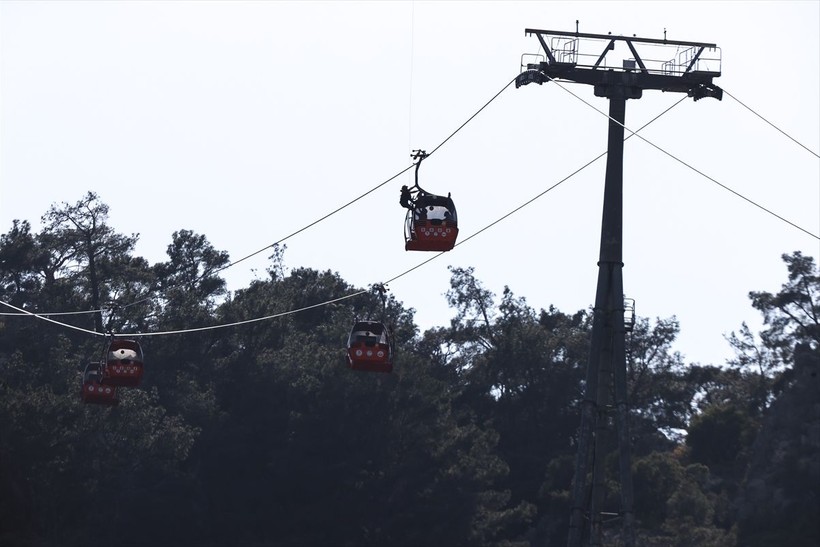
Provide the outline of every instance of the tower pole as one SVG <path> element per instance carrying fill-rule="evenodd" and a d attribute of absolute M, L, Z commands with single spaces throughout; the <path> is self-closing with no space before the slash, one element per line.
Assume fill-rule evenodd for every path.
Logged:
<path fill-rule="evenodd" d="M 626 386 L 625 336 L 623 310 L 622 242 L 623 210 L 623 150 L 626 96 L 615 87 L 609 99 L 608 147 L 597 283 L 585 395 L 582 406 L 582 418 L 579 436 L 575 475 L 572 492 L 572 505 L 568 547 L 580 547 L 583 534 L 584 507 L 588 505 L 590 525 L 589 545 L 600 545 L 602 512 L 605 493 L 605 472 L 601 462 L 607 452 L 611 394 L 615 392 L 620 461 L 621 512 L 625 519 L 625 546 L 634 545 L 632 518 L 631 471 L 629 451 L 628 412 L 625 395 L 615 384 Z M 592 460 L 592 488 L 588 495 L 586 482 Z M 589 504 L 584 503 L 587 495 L 591 496 Z"/>
<path fill-rule="evenodd" d="M 574 479 L 572 485 L 568 547 L 597 546 L 602 545 L 604 514 L 618 515 L 622 523 L 621 543 L 626 547 L 634 547 L 636 540 L 633 506 L 634 496 L 632 480 L 625 338 L 622 241 L 623 237 L 623 166 L 625 107 L 627 99 L 639 99 L 645 89 L 687 93 L 696 100 L 710 96 L 721 101 L 723 91 L 711 81 L 720 75 L 720 51 L 715 44 L 632 37 L 579 33 L 577 26 L 575 32 L 525 29 L 525 33 L 537 36 L 546 60 L 527 66 L 516 79 L 516 88 L 531 83 L 543 84 L 551 80 L 565 80 L 594 86 L 594 95 L 609 98 L 608 150 L 605 181 L 597 287 L 593 315 L 591 339 L 578 437 Z M 607 501 L 605 459 L 615 441 L 618 447 L 620 507 L 618 513 L 603 510 Z M 638 50 L 648 46 L 667 50 L 671 56 L 662 61 L 656 56 L 642 57 Z M 607 58 L 618 45 L 626 46 L 629 52 L 620 64 L 611 64 Z M 586 42 L 598 48 L 596 56 L 584 46 Z M 592 485 L 586 485 L 591 473 Z"/>

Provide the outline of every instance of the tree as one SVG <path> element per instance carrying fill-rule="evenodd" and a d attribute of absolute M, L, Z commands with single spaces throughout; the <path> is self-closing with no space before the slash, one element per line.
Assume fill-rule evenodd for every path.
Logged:
<path fill-rule="evenodd" d="M 111 408 L 80 404 L 77 359 L 99 349 L 99 338 L 26 317 L 2 319 L 0 343 L 0 543 L 86 545 L 134 544 L 375 545 L 513 545 L 565 543 L 579 410 L 589 345 L 590 313 L 565 314 L 553 307 L 536 311 L 507 287 L 498 299 L 476 279 L 473 268 L 453 268 L 448 301 L 456 313 L 450 324 L 418 335 L 412 312 L 394 299 L 348 285 L 336 272 L 298 268 L 285 272 L 282 249 L 274 249 L 269 275 L 230 295 L 218 273 L 230 264 L 226 252 L 215 250 L 205 237 L 184 229 L 173 234 L 167 261 L 152 266 L 132 253 L 134 238 L 117 235 L 107 224 L 107 209 L 91 193 L 75 205 L 52 206 L 49 227 L 37 235 L 22 221 L 0 237 L 0 290 L 7 301 L 35 309 L 84 309 L 113 300 L 121 305 L 94 325 L 161 335 L 145 339 L 147 375 L 140 389 L 122 389 L 120 406 Z M 751 293 L 769 328 L 758 343 L 745 326 L 734 339 L 739 364 L 728 368 L 684 366 L 683 357 L 671 349 L 680 327 L 675 319 L 638 319 L 628 340 L 629 392 L 635 442 L 636 517 L 647 545 L 732 545 L 730 502 L 739 488 L 746 460 L 753 462 L 738 505 L 744 508 L 737 530 L 745 545 L 794 544 L 808 537 L 816 508 L 817 456 L 814 414 L 818 352 L 812 313 L 816 310 L 817 276 L 810 258 L 789 256 L 790 280 L 779 294 Z M 388 375 L 352 372 L 344 364 L 345 343 L 353 320 L 378 319 L 388 323 L 396 338 L 395 371 Z M 765 377 L 769 405 L 748 405 L 758 376 Z M 615 453 L 599 455 L 607 468 L 618 465 Z M 163 332 L 200 326 L 219 328 L 172 334 Z M 762 419 L 769 423 L 751 443 Z M 688 428 L 686 444 L 675 435 Z"/>
<path fill-rule="evenodd" d="M 14 220 L 10 231 L 0 236 L 0 280 L 2 292 L 5 299 L 10 300 L 19 307 L 27 305 L 32 303 L 19 300 L 22 295 L 34 296 L 42 287 L 43 281 L 39 273 L 44 271 L 48 262 L 47 253 L 39 244 L 36 237 L 31 232 L 31 227 L 28 221 Z"/>
<path fill-rule="evenodd" d="M 688 429 L 686 443 L 690 448 L 693 461 L 712 467 L 723 466 L 734 466 L 752 442 L 756 428 L 755 423 L 744 410 L 738 408 L 730 404 L 725 405 L 711 405 L 693 419 Z"/>
<path fill-rule="evenodd" d="M 490 427 L 498 433 L 498 453 L 509 466 L 509 476 L 506 480 L 512 505 L 521 504 L 538 509 L 529 521 L 519 521 L 507 531 L 510 537 L 527 537 L 529 541 L 542 542 L 565 535 L 566 519 L 556 516 L 553 509 L 569 486 L 572 474 L 563 472 L 568 457 L 571 462 L 572 445 L 578 424 L 576 411 L 583 378 L 583 366 L 588 352 L 589 318 L 583 311 L 569 316 L 552 307 L 537 313 L 506 286 L 498 307 L 494 303 L 494 294 L 484 288 L 474 276 L 473 268 L 451 268 L 452 275 L 448 301 L 457 311 L 449 329 L 439 332 L 437 348 L 454 348 L 447 361 L 459 390 L 457 411 L 463 418 L 483 427 Z"/>
<path fill-rule="evenodd" d="M 691 459 L 709 465 L 714 490 L 720 492 L 720 499 L 731 500 L 736 512 L 738 542 L 744 545 L 815 545 L 818 539 L 816 519 L 820 478 L 813 464 L 820 448 L 807 431 L 816 428 L 817 366 L 820 361 L 820 340 L 818 326 L 818 297 L 820 282 L 813 259 L 797 252 L 783 257 L 788 267 L 788 280 L 777 294 L 753 291 L 749 294 L 753 307 L 763 313 L 766 328 L 757 338 L 745 324 L 727 338 L 737 355 L 728 362 L 729 367 L 713 374 L 700 405 L 701 411 L 692 421 L 687 439 Z"/>
<path fill-rule="evenodd" d="M 736 499 L 739 543 L 753 547 L 773 547 L 781 545 L 814 546 L 820 544 L 820 528 L 817 523 L 817 516 L 820 512 L 820 440 L 817 434 L 820 429 L 820 415 L 817 411 L 820 389 L 817 376 L 820 371 L 820 351 L 806 342 L 796 345 L 792 354 L 794 361 L 791 379 L 768 410 L 751 450 L 751 460 L 741 492 Z"/>
<path fill-rule="evenodd" d="M 44 280 L 43 275 L 49 261 L 47 253 L 40 245 L 36 236 L 32 234 L 29 222 L 15 220 L 10 231 L 0 236 L 0 298 L 12 306 L 29 311 L 48 311 L 48 299 L 44 298 L 43 291 Z M 35 333 L 34 319 L 21 317 L 7 320 L 0 316 L 0 354 L 10 354 L 22 347 L 28 349 L 35 344 L 35 340 L 40 333 Z M 9 306 L 3 306 L 1 311 L 5 313 L 19 313 Z"/>
<path fill-rule="evenodd" d="M 190 327 L 193 321 L 206 319 L 216 305 L 217 299 L 226 293 L 225 280 L 216 275 L 229 264 L 228 252 L 215 250 L 205 236 L 188 230 L 181 230 L 173 233 L 172 242 L 167 248 L 168 261 L 154 265 L 154 271 L 157 281 L 157 294 L 164 302 L 173 304 L 164 316 L 163 324 L 167 327 Z"/>
<path fill-rule="evenodd" d="M 657 318 L 653 324 L 646 318 L 638 317 L 626 341 L 628 382 L 628 402 L 632 410 L 630 430 L 634 438 L 638 439 L 639 452 L 644 453 L 658 449 L 664 445 L 669 446 L 668 439 L 673 439 L 687 426 L 691 413 L 691 405 L 694 394 L 693 386 L 689 379 L 682 355 L 671 349 L 681 328 L 675 316 L 665 319 Z"/>
<path fill-rule="evenodd" d="M 763 313 L 764 322 L 769 327 L 761 333 L 764 345 L 778 352 L 783 363 L 788 364 L 792 362 L 795 343 L 806 342 L 816 348 L 820 346 L 820 273 L 812 257 L 803 255 L 799 250 L 790 255 L 786 254 L 781 256 L 788 268 L 788 280 L 776 295 L 763 291 L 753 291 L 749 293 L 753 307 Z"/>
<path fill-rule="evenodd" d="M 79 375 L 71 358 L 72 346 L 68 337 L 57 336 L 50 345 L 47 358 L 37 361 L 26 360 L 19 351 L 0 364 L 3 380 L 0 384 L 0 543 L 12 545 L 44 544 L 75 545 L 146 544 L 170 537 L 157 526 L 142 526 L 145 520 L 153 522 L 162 515 L 161 506 L 180 502 L 179 498 L 171 498 L 174 487 L 181 484 L 180 465 L 186 458 L 198 432 L 179 417 L 170 417 L 157 402 L 156 394 L 142 390 L 123 390 L 119 407 L 109 408 L 82 405 L 79 398 Z"/>
<path fill-rule="evenodd" d="M 479 344 L 485 348 L 492 347 L 494 336 L 492 329 L 493 299 L 494 295 L 483 286 L 474 276 L 474 268 L 460 268 L 448 267 L 451 273 L 450 289 L 446 296 L 449 305 L 457 311 L 456 317 L 452 321 L 460 326 L 459 331 L 471 338 L 471 342 Z"/>
<path fill-rule="evenodd" d="M 153 336 L 143 347 L 152 355 L 151 368 L 146 371 L 145 385 L 160 387 L 159 398 L 171 414 L 185 414 L 196 426 L 203 427 L 218 416 L 214 383 L 218 346 L 223 345 L 224 332 L 197 329 L 218 324 L 217 304 L 227 293 L 225 281 L 217 274 L 229 264 L 228 252 L 216 250 L 205 236 L 184 229 L 173 233 L 171 242 L 166 249 L 169 260 L 154 265 L 150 270 L 153 283 L 145 298 L 155 317 L 149 323 L 153 330 L 163 332 L 193 329 L 194 331 L 168 336 Z"/>
<path fill-rule="evenodd" d="M 59 205 L 53 205 L 42 218 L 44 229 L 40 236 L 41 245 L 51 253 L 52 263 L 57 266 L 59 274 L 76 279 L 77 283 L 87 288 L 88 301 L 92 310 L 101 310 L 103 302 L 110 300 L 111 296 L 107 281 L 110 277 L 116 275 L 113 266 L 133 251 L 138 235 L 125 236 L 117 233 L 107 224 L 109 207 L 101 201 L 96 193 L 89 192 L 73 206 L 65 202 Z M 104 332 L 102 312 L 94 312 L 94 329 L 98 332 Z"/>
<path fill-rule="evenodd" d="M 750 415 L 759 418 L 772 401 L 774 396 L 773 391 L 777 375 L 783 369 L 783 364 L 778 352 L 764 342 L 758 340 L 744 321 L 738 333 L 733 332 L 726 338 L 735 353 L 735 357 L 727 361 L 730 370 L 724 373 L 724 377 L 729 381 L 731 388 L 725 395 L 733 400 L 738 407 L 743 407 Z"/>
<path fill-rule="evenodd" d="M 683 467 L 673 453 L 665 451 L 661 452 L 653 452 L 645 456 L 635 459 L 632 465 L 633 469 L 633 480 L 635 495 L 635 512 L 642 528 L 649 529 L 659 529 L 668 516 L 667 502 L 678 488 L 683 478 Z"/>
<path fill-rule="evenodd" d="M 355 373 L 344 366 L 344 344 L 353 318 L 381 312 L 381 300 L 368 291 L 335 304 L 248 325 L 228 335 L 213 376 L 222 419 L 204 437 L 194 456 L 208 499 L 213 500 L 207 534 L 210 541 L 288 545 L 446 544 L 451 545 L 489 545 L 513 522 L 526 517 L 526 506 L 516 506 L 498 485 L 508 469 L 495 453 L 494 432 L 460 421 L 453 409 L 454 396 L 448 385 L 431 374 L 432 367 L 412 351 L 412 317 L 389 297 L 383 317 L 399 336 L 394 374 Z M 273 271 L 269 280 L 255 282 L 218 308 L 219 315 L 235 322 L 305 307 L 357 291 L 333 273 L 299 268 L 284 278 Z"/>

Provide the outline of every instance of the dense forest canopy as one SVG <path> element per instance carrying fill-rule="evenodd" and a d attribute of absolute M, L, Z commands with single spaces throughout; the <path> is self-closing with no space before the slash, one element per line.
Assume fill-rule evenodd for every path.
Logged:
<path fill-rule="evenodd" d="M 92 192 L 74 204 L 52 205 L 36 233 L 27 220 L 17 220 L 0 238 L 0 300 L 8 305 L 0 319 L 0 544 L 16 546 L 175 545 L 354 545 L 513 546 L 566 544 L 570 490 L 591 323 L 589 310 L 534 309 L 507 287 L 500 296 L 485 289 L 472 268 L 452 268 L 447 301 L 455 313 L 450 325 L 419 332 L 411 311 L 393 298 L 349 285 L 336 272 L 284 267 L 284 248 L 274 248 L 266 277 L 230 294 L 219 272 L 230 265 L 228 253 L 213 248 L 206 236 L 182 229 L 173 234 L 166 261 L 151 265 L 133 252 L 139 236 L 120 234 L 109 224 L 108 207 Z M 820 396 L 820 277 L 815 259 L 797 252 L 783 256 L 788 275 L 779 293 L 750 292 L 751 312 L 762 314 L 765 330 L 754 334 L 744 323 L 726 339 L 737 355 L 727 363 L 692 365 L 671 349 L 680 329 L 676 318 L 637 318 L 627 345 L 636 516 L 641 546 L 804 546 L 820 544 Z M 140 387 L 121 389 L 117 406 L 82 404 L 79 391 L 85 364 L 99 360 L 108 332 L 144 334 L 145 375 Z M 345 346 L 350 324 L 358 318 L 379 318 L 391 326 L 397 344 L 394 373 L 357 373 L 345 367 Z M 618 545 L 618 522 L 606 530 L 606 543 Z M 616 483 L 606 497 L 617 500 Z M 30 312 L 53 313 L 43 320 Z"/>

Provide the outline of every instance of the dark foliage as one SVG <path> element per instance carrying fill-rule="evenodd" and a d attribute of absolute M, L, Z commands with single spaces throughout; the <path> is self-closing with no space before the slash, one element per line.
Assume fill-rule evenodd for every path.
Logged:
<path fill-rule="evenodd" d="M 62 326 L 25 315 L 0 315 L 0 545 L 19 546 L 338 546 L 381 545 L 468 546 L 565 545 L 591 315 L 586 311 L 535 310 L 506 287 L 498 302 L 469 268 L 453 268 L 448 301 L 455 313 L 451 324 L 419 334 L 411 312 L 399 302 L 349 285 L 336 272 L 284 267 L 284 247 L 275 247 L 267 276 L 230 295 L 219 273 L 230 264 L 228 254 L 213 248 L 205 236 L 184 229 L 173 233 L 166 261 L 152 265 L 132 254 L 138 235 L 121 235 L 108 225 L 108 208 L 91 192 L 75 204 L 56 204 L 45 214 L 43 231 L 33 234 L 29 222 L 17 221 L 0 239 L 0 299 L 18 310 L 90 312 L 54 317 Z M 813 260 L 797 253 L 785 257 L 790 277 L 780 294 L 751 293 L 752 302 L 768 325 L 758 341 L 747 327 L 729 338 L 738 355 L 727 367 L 688 365 L 671 349 L 680 328 L 675 318 L 638 319 L 627 344 L 636 510 L 640 541 L 646 545 L 816 545 L 817 465 L 818 278 Z M 138 334 L 146 354 L 146 375 L 140 387 L 123 389 L 118 407 L 84 405 L 78 396 L 83 365 L 101 359 L 106 331 Z M 343 364 L 348 329 L 356 319 L 377 319 L 390 325 L 397 341 L 393 374 L 352 372 Z M 617 544 L 617 529 L 606 532 L 606 544 Z M 602 456 L 610 468 L 618 465 L 615 453 Z M 609 484 L 607 499 L 617 499 L 618 484 Z"/>

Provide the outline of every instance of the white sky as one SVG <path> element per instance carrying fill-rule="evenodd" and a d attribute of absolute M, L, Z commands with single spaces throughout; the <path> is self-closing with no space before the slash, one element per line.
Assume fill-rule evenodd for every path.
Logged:
<path fill-rule="evenodd" d="M 820 149 L 820 2 L 465 2 L 69 2 L 0 2 L 0 232 L 7 233 L 13 219 L 28 219 L 38 230 L 40 217 L 54 202 L 75 202 L 92 189 L 110 206 L 110 224 L 121 233 L 140 233 L 137 253 L 153 263 L 165 260 L 172 231 L 193 229 L 236 260 L 282 238 L 410 166 L 410 149 L 432 150 L 517 75 L 522 54 L 539 52 L 538 41 L 524 35 L 525 28 L 573 31 L 579 19 L 581 32 L 663 38 L 716 43 L 722 50 L 722 75 L 714 82 L 817 153 Z M 720 364 L 732 354 L 723 337 L 746 321 L 757 331 L 761 323 L 747 296 L 750 290 L 778 291 L 787 274 L 779 255 L 797 250 L 819 258 L 818 240 L 770 216 L 635 138 L 625 144 L 624 278 L 626 295 L 636 299 L 639 316 L 680 318 L 682 332 L 676 346 L 689 362 Z M 420 183 L 426 190 L 454 196 L 462 240 L 557 182 L 606 149 L 606 119 L 555 84 L 508 89 L 421 166 Z M 447 324 L 454 312 L 447 307 L 448 265 L 472 267 L 485 286 L 500 296 L 505 284 L 537 310 L 552 305 L 568 313 L 589 307 L 595 298 L 605 160 L 601 160 L 527 207 L 470 241 L 391 284 L 392 293 L 415 313 L 421 328 Z M 646 138 L 724 184 L 815 234 L 820 234 L 820 161 L 728 97 L 684 102 L 641 133 Z M 287 241 L 286 266 L 331 269 L 358 287 L 393 278 L 431 255 L 403 251 L 403 209 L 398 205 L 399 186 L 412 183 L 412 170 L 342 212 Z M 626 126 L 635 130 L 681 98 L 680 94 L 646 91 L 642 99 L 627 101 Z M 254 276 L 265 277 L 267 251 L 224 272 L 232 291 L 246 286 Z M 589 86 L 562 84 L 601 110 L 609 107 Z"/>

